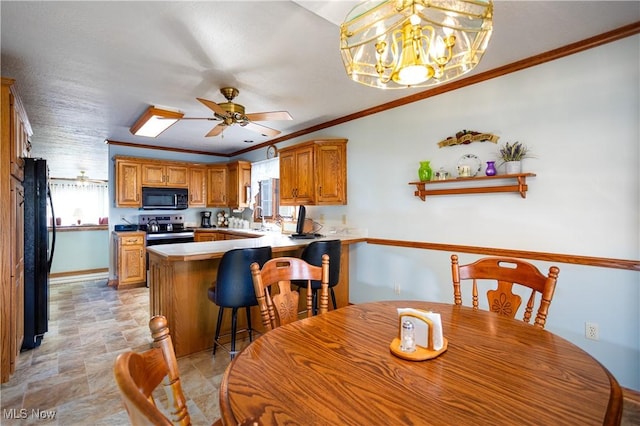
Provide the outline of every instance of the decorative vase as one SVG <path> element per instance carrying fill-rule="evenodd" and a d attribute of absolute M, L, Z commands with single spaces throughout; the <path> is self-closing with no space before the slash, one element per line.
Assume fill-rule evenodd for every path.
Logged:
<path fill-rule="evenodd" d="M 508 161 L 506 162 L 505 163 L 505 168 L 506 174 L 516 174 L 521 173 L 521 161 Z"/>
<path fill-rule="evenodd" d="M 487 161 L 487 166 L 485 172 L 486 176 L 492 176 L 496 175 L 496 170 L 494 164 L 496 162 L 492 161 Z"/>
<path fill-rule="evenodd" d="M 433 171 L 432 170 L 430 166 L 430 161 L 421 161 L 420 163 L 420 167 L 418 171 L 418 174 L 420 181 L 430 181 L 432 176 Z"/>

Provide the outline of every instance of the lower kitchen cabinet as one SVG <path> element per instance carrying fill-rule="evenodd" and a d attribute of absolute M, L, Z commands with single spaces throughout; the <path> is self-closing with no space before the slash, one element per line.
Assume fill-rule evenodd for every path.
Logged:
<path fill-rule="evenodd" d="M 116 288 L 131 287 L 137 287 L 146 285 L 146 273 L 145 232 L 113 232 L 114 252 L 116 259 Z"/>

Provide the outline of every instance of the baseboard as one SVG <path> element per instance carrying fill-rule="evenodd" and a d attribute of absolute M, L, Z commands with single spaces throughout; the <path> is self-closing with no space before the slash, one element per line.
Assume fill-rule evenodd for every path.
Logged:
<path fill-rule="evenodd" d="M 100 280 L 109 278 L 109 274 L 108 269 L 101 270 L 81 271 L 77 271 L 70 273 L 64 273 L 52 274 L 50 275 L 49 284 L 54 285 L 64 283 L 86 281 Z"/>

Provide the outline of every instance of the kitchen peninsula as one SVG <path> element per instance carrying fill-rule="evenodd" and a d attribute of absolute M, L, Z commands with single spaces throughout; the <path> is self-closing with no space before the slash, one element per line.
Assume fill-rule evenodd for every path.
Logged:
<path fill-rule="evenodd" d="M 334 288 L 338 307 L 346 306 L 349 302 L 349 245 L 364 241 L 364 237 L 352 235 L 348 236 L 329 236 L 312 240 L 294 240 L 285 235 L 274 233 L 266 233 L 258 238 L 253 231 L 244 230 L 247 234 L 247 238 L 221 241 L 199 242 L 153 246 L 147 248 L 149 260 L 150 315 L 164 315 L 168 321 L 176 354 L 178 357 L 204 350 L 213 346 L 213 339 L 218 311 L 218 307 L 207 298 L 207 290 L 215 282 L 219 263 L 224 253 L 232 249 L 271 246 L 274 257 L 290 256 L 299 257 L 304 247 L 313 241 L 325 239 L 340 239 L 342 243 L 340 278 L 339 284 Z M 252 309 L 252 322 L 255 329 L 263 330 L 257 306 Z M 221 334 L 229 333 L 230 327 L 230 309 L 229 314 L 224 316 Z M 238 315 L 238 330 L 247 325 L 244 315 Z M 304 297 L 300 296 L 301 308 L 304 304 Z"/>

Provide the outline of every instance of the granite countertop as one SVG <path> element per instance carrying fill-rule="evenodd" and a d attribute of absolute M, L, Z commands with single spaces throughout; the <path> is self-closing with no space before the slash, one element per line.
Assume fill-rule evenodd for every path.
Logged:
<path fill-rule="evenodd" d="M 256 247 L 271 246 L 274 252 L 284 251 L 293 249 L 303 247 L 314 241 L 338 239 L 346 243 L 355 243 L 365 241 L 366 237 L 363 235 L 349 235 L 345 236 L 329 235 L 312 239 L 292 239 L 288 235 L 272 232 L 257 231 L 248 229 L 235 229 L 223 228 L 226 230 L 237 232 L 244 232 L 255 235 L 262 234 L 262 237 L 208 242 L 201 242 L 170 244 L 152 246 L 145 248 L 149 253 L 157 255 L 169 261 L 205 260 L 220 257 L 227 251 L 239 248 L 251 248 Z M 206 228 L 213 230 L 219 228 Z"/>

